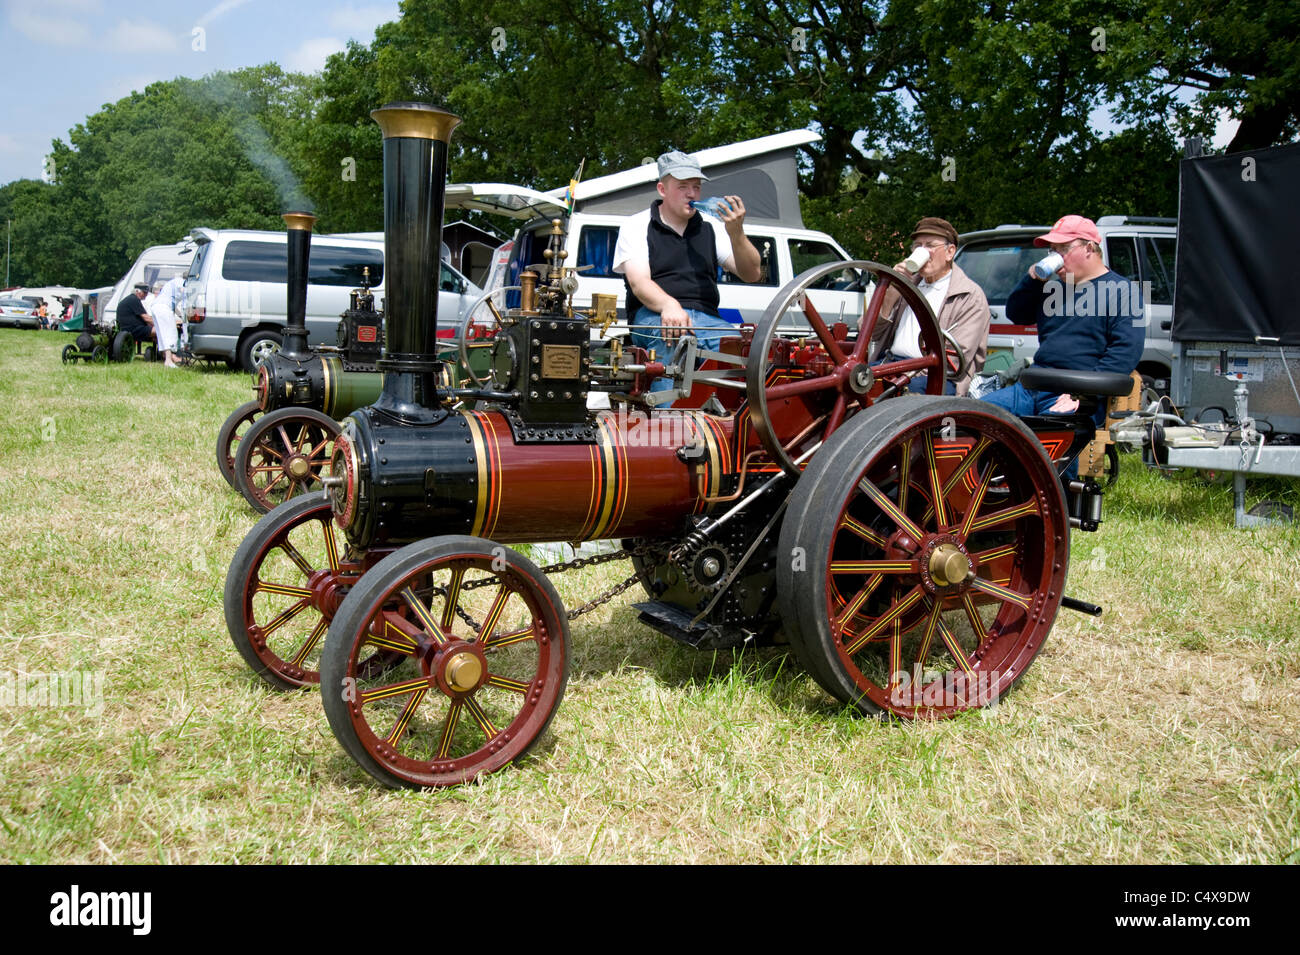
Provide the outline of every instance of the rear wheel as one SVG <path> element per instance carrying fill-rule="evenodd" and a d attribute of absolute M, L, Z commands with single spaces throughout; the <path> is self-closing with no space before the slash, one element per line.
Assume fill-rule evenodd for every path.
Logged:
<path fill-rule="evenodd" d="M 251 374 L 255 374 L 259 366 L 280 349 L 282 342 L 282 336 L 276 332 L 264 329 L 250 333 L 240 345 L 238 357 L 240 365 Z"/>
<path fill-rule="evenodd" d="M 815 456 L 792 493 L 778 552 L 797 556 L 778 564 L 778 595 L 793 650 L 815 679 L 834 697 L 869 714 L 887 713 L 904 718 L 942 718 L 997 701 L 1022 676 L 1043 644 L 1059 609 L 1068 561 L 1068 516 L 1055 470 L 1036 438 L 1018 419 L 991 404 L 954 398 L 902 399 L 862 411 Z"/>
<path fill-rule="evenodd" d="M 114 338 L 111 347 L 112 359 L 117 362 L 130 362 L 135 356 L 136 346 L 134 337 L 129 331 L 119 331 Z"/>
<path fill-rule="evenodd" d="M 231 487 L 238 490 L 234 471 L 236 450 L 241 438 L 251 424 L 263 414 L 257 401 L 250 401 L 237 408 L 223 423 L 218 433 L 216 451 L 217 465 L 222 476 Z"/>

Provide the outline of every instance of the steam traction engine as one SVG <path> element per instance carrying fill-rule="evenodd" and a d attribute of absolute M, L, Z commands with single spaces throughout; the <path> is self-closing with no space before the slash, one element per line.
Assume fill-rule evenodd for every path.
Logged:
<path fill-rule="evenodd" d="M 283 215 L 287 229 L 287 293 L 285 334 L 281 348 L 257 366 L 255 387 L 256 400 L 237 407 L 219 429 L 216 452 L 218 468 L 228 483 L 239 491 L 254 508 L 263 513 L 295 495 L 320 486 L 320 477 L 327 464 L 332 440 L 340 432 L 336 420 L 377 398 L 382 380 L 374 365 L 380 354 L 381 320 L 375 309 L 368 267 L 359 288 L 353 290 L 349 309 L 340 318 L 337 347 L 309 349 L 306 322 L 306 303 L 311 231 L 316 217 L 296 211 Z"/>
<path fill-rule="evenodd" d="M 1033 420 L 1034 430 L 994 406 L 964 399 L 905 395 L 910 376 L 926 372 L 932 394 L 943 387 L 944 346 L 925 300 L 908 281 L 875 262 L 836 263 L 807 271 L 780 291 L 756 327 L 714 352 L 697 353 L 689 337 L 668 357 L 591 341 L 591 316 L 572 309 L 573 271 L 563 265 L 563 223 L 557 219 L 544 273 L 525 280 L 521 306 L 501 316 L 490 379 L 479 389 L 441 389 L 435 360 L 436 294 L 422 278 L 436 269 L 448 140 L 458 118 L 426 105 L 396 104 L 374 111 L 384 135 L 387 302 L 383 393 L 348 417 L 334 446 L 327 500 L 299 497 L 265 516 L 239 547 L 226 583 L 225 613 L 233 641 L 253 669 L 277 688 L 320 684 L 327 717 L 336 737 L 363 768 L 388 786 L 438 786 L 464 782 L 522 757 L 548 726 L 566 687 L 570 616 L 542 570 L 503 543 L 621 538 L 646 599 L 636 605 L 645 624 L 700 648 L 783 641 L 827 692 L 865 712 L 940 718 L 991 702 L 1015 684 L 1037 654 L 1061 605 L 1097 610 L 1063 597 L 1071 524 L 1095 530 L 1101 491 L 1091 480 L 1063 486 L 1052 458 L 1065 462 L 1093 436 L 1087 415 Z M 872 368 L 867 362 L 870 334 L 891 285 L 921 318 L 924 356 Z M 848 265 L 873 274 L 877 283 L 855 328 L 824 321 L 804 293 L 828 272 Z M 670 410 L 653 408 L 645 390 L 655 376 L 671 377 L 684 397 Z M 588 412 L 588 393 L 610 392 L 615 411 Z M 1082 383 L 1098 392 L 1130 385 L 1125 378 Z"/>

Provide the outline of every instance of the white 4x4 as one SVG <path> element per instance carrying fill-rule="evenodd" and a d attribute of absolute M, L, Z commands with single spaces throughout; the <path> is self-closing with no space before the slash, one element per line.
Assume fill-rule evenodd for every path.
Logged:
<path fill-rule="evenodd" d="M 1172 351 L 1170 335 L 1175 272 L 1176 220 L 1163 218 L 1104 216 L 1095 222 L 1102 237 L 1102 255 L 1109 268 L 1132 281 L 1141 283 L 1145 302 L 1146 340 L 1138 370 L 1144 377 L 1144 383 L 1162 394 L 1168 393 Z M 1049 226 L 1001 225 L 994 229 L 961 234 L 955 263 L 984 290 L 992 313 L 985 373 L 1002 370 L 1018 358 L 1032 358 L 1038 346 L 1036 327 L 1011 324 L 1004 315 L 1007 297 L 1032 264 L 1048 253 L 1032 243 L 1034 238 L 1051 230 Z"/>

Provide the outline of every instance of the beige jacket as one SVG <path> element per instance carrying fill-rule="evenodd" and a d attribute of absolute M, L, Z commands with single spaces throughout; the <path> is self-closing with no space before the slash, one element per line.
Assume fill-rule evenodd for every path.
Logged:
<path fill-rule="evenodd" d="M 990 312 L 986 297 L 981 288 L 954 264 L 946 295 L 937 316 L 940 328 L 949 332 L 958 342 L 967 361 L 967 366 L 962 376 L 955 380 L 956 395 L 967 395 L 973 377 L 982 369 L 986 357 Z M 873 343 L 892 343 L 896 325 L 907 305 L 900 297 L 888 314 L 880 317 L 872 336 Z"/>

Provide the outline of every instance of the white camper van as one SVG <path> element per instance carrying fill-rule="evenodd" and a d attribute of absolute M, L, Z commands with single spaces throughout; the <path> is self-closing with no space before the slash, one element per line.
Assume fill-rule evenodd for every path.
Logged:
<path fill-rule="evenodd" d="M 729 194 L 741 195 L 746 205 L 745 232 L 760 253 L 763 270 L 759 280 L 748 284 L 727 272 L 719 275 L 719 316 L 734 323 L 755 322 L 785 283 L 810 267 L 831 261 L 847 261 L 851 257 L 830 235 L 804 228 L 799 208 L 795 151 L 799 146 L 821 138 L 815 132 L 799 130 L 701 151 L 694 154 L 710 179 L 702 187 L 702 197 Z M 614 333 L 624 330 L 625 280 L 611 268 L 619 228 L 627 218 L 645 210 L 656 197 L 657 167 L 653 163 L 579 183 L 569 221 L 565 265 L 577 266 L 579 284 L 572 301 L 576 308 L 588 308 L 595 293 L 615 294 L 618 299 L 620 326 L 615 326 Z M 501 281 L 508 286 L 517 285 L 519 273 L 527 266 L 542 263 L 552 218 L 564 215 L 564 188 L 544 193 L 521 186 L 496 183 L 449 184 L 445 200 L 447 209 L 475 210 L 511 218 L 519 222 Z M 848 269 L 826 276 L 808 295 L 820 313 L 831 322 L 842 316 L 850 321 L 860 315 L 863 305 L 862 279 L 856 271 Z"/>
<path fill-rule="evenodd" d="M 115 319 L 117 306 L 123 295 L 133 288 L 136 283 L 145 282 L 152 288 L 188 271 L 195 251 L 195 242 L 188 237 L 172 245 L 148 247 L 140 253 L 132 267 L 113 287 L 107 298 L 99 296 L 96 314 L 100 321 L 110 323 Z"/>

